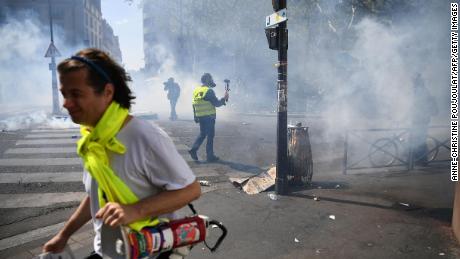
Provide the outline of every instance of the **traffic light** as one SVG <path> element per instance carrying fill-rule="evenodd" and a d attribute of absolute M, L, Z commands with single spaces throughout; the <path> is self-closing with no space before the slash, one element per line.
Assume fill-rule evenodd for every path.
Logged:
<path fill-rule="evenodd" d="M 269 46 L 270 49 L 273 50 L 278 50 L 278 32 L 277 28 L 266 28 L 265 30 L 266 36 Z"/>

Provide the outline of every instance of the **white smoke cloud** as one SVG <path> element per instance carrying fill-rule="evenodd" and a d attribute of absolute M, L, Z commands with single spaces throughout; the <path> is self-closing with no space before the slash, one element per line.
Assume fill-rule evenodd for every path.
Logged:
<path fill-rule="evenodd" d="M 21 21 L 10 19 L 0 27 L 0 34 L 3 38 L 0 42 L 0 47 L 2 50 L 0 54 L 0 62 L 3 64 L 0 70 L 0 78 L 2 78 L 0 85 L 0 105 L 50 105 L 51 101 L 51 74 L 47 67 L 50 60 L 43 58 L 50 40 L 45 38 L 37 23 L 30 19 Z"/>
<path fill-rule="evenodd" d="M 19 17 L 8 17 L 5 23 L 0 25 L 0 34 L 3 38 L 0 42 L 0 47 L 3 51 L 0 52 L 0 61 L 3 65 L 0 70 L 0 107 L 2 118 L 8 117 L 0 121 L 0 130 L 14 130 L 30 128 L 38 125 L 53 128 L 67 128 L 77 126 L 69 120 L 64 118 L 60 119 L 51 116 L 52 98 L 51 73 L 49 69 L 50 58 L 45 58 L 44 55 L 50 43 L 49 26 L 41 24 L 31 12 L 27 19 L 19 19 Z M 76 49 L 60 45 L 61 41 L 62 30 L 56 26 L 55 29 L 55 43 L 63 56 L 60 58 L 66 57 Z M 62 99 L 60 103 L 62 106 Z"/>
<path fill-rule="evenodd" d="M 133 81 L 132 87 L 136 98 L 133 107 L 133 113 L 157 113 L 161 119 L 169 118 L 170 108 L 169 100 L 167 98 L 167 93 L 164 89 L 163 83 L 167 81 L 171 77 L 173 77 L 175 82 L 179 84 L 181 88 L 181 92 L 176 107 L 176 111 L 178 115 L 179 119 L 192 119 L 193 117 L 191 98 L 194 88 L 199 85 L 199 77 L 195 80 L 192 75 L 178 72 L 176 68 L 176 59 L 168 49 L 162 44 L 153 45 L 156 60 L 161 61 L 160 66 L 155 76 L 150 76 L 147 74 L 132 71 Z"/>
<path fill-rule="evenodd" d="M 39 126 L 45 128 L 60 129 L 71 128 L 75 128 L 79 126 L 73 123 L 69 117 L 54 117 L 44 110 L 39 110 L 22 114 L 21 115 L 11 116 L 3 120 L 0 120 L 0 130 L 6 131 L 10 131 L 28 129 L 33 128 Z"/>
<path fill-rule="evenodd" d="M 356 26 L 357 40 L 348 54 L 352 60 L 343 64 L 339 62 L 330 65 L 335 68 L 335 75 L 331 78 L 326 73 L 319 83 L 327 82 L 329 89 L 327 93 L 328 105 L 323 114 L 331 121 L 331 129 L 338 128 L 363 128 L 389 126 L 403 126 L 409 118 L 413 95 L 412 79 L 414 74 L 412 68 L 407 66 L 404 55 L 401 51 L 409 39 L 408 35 L 401 34 L 371 19 L 365 19 Z"/>

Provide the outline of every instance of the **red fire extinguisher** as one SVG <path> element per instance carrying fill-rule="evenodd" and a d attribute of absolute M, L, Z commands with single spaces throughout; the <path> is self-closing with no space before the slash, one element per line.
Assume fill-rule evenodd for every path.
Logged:
<path fill-rule="evenodd" d="M 213 252 L 217 249 L 227 234 L 227 230 L 223 224 L 215 220 L 211 220 L 206 216 L 198 215 L 190 203 L 189 206 L 195 214 L 192 216 L 170 221 L 166 223 L 162 223 L 154 227 L 147 227 L 138 232 L 125 227 L 115 228 L 103 225 L 101 234 L 102 244 L 102 250 L 104 258 L 123 259 L 149 258 L 163 252 L 186 246 L 190 246 L 202 242 Z M 217 227 L 223 232 L 216 242 L 214 246 L 210 247 L 206 242 L 209 227 Z"/>

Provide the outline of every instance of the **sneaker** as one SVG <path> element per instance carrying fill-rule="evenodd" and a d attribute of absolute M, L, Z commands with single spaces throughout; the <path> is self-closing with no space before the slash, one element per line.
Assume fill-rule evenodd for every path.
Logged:
<path fill-rule="evenodd" d="M 215 162 L 219 160 L 220 160 L 220 158 L 216 156 L 212 156 L 207 158 L 207 162 Z"/>
<path fill-rule="evenodd" d="M 192 150 L 190 150 L 188 151 L 191 157 L 194 161 L 198 161 L 198 159 L 196 151 Z"/>

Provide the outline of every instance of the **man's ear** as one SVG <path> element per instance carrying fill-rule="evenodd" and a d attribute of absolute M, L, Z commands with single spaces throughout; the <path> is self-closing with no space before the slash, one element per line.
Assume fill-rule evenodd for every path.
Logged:
<path fill-rule="evenodd" d="M 105 86 L 104 92 L 104 96 L 111 100 L 113 99 L 114 95 L 114 85 L 111 83 L 107 83 Z"/>

